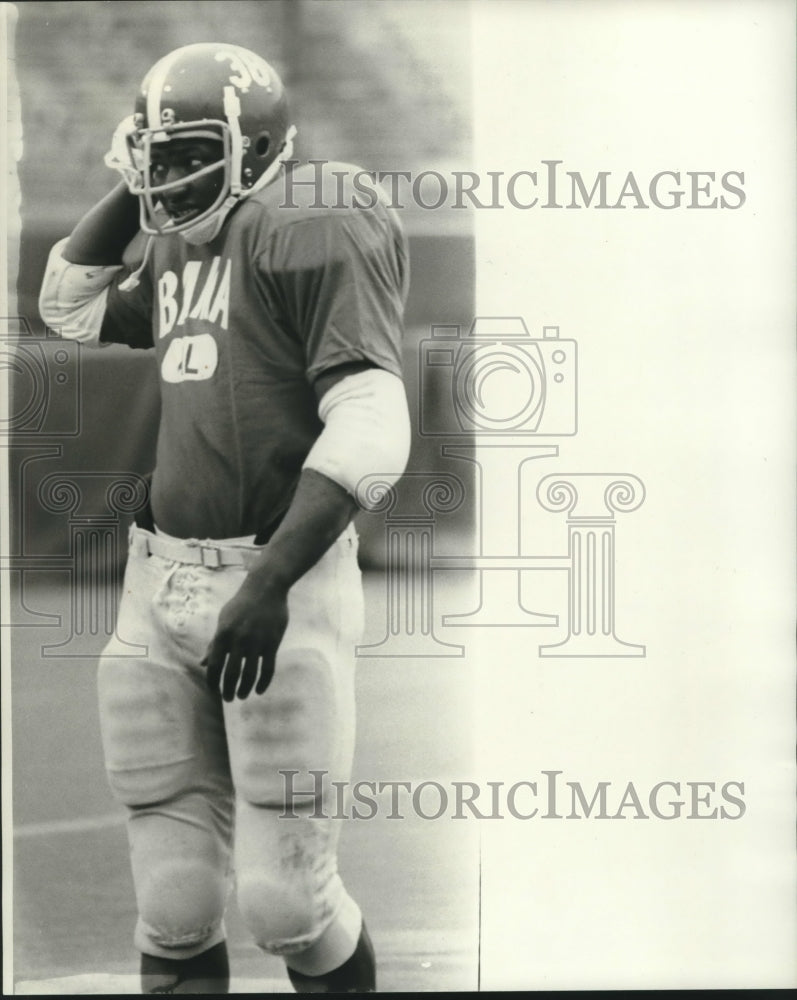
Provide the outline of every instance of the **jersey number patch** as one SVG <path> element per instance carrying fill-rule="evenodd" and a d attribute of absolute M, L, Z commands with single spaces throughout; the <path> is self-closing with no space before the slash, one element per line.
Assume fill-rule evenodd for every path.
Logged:
<path fill-rule="evenodd" d="M 161 365 L 161 374 L 164 381 L 171 384 L 187 381 L 205 380 L 211 378 L 218 365 L 218 349 L 215 339 L 209 334 L 200 334 L 195 336 L 175 338 L 169 345 Z"/>

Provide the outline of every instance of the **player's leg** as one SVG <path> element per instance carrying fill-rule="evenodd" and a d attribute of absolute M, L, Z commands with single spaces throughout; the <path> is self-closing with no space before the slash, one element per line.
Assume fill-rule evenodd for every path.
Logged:
<path fill-rule="evenodd" d="M 362 922 L 361 931 L 354 952 L 342 965 L 326 973 L 311 975 L 302 973 L 288 965 L 286 970 L 296 993 L 374 992 L 376 988 L 376 970 L 374 950 L 366 926 Z M 299 960 L 307 961 L 310 957 L 306 952 Z"/>
<path fill-rule="evenodd" d="M 295 989 L 304 992 L 352 991 L 366 992 L 375 988 L 374 954 L 358 907 L 346 891 L 337 870 L 337 844 L 342 820 L 335 818 L 335 781 L 348 782 L 354 739 L 354 646 L 362 629 L 362 594 L 354 537 L 351 531 L 293 588 L 289 597 L 289 625 L 279 651 L 274 679 L 265 695 L 224 705 L 233 779 L 236 789 L 236 865 L 239 907 L 258 945 L 267 952 L 284 956 Z"/>
<path fill-rule="evenodd" d="M 182 614 L 180 605 L 202 612 L 202 597 L 191 591 L 186 599 L 173 593 L 174 567 L 161 559 L 137 557 L 133 547 L 128 565 L 118 627 L 121 637 L 148 647 L 145 657 L 102 656 L 98 678 L 100 717 L 107 771 L 114 795 L 127 806 L 132 869 L 138 907 L 135 943 L 141 954 L 143 992 L 227 993 L 229 977 L 224 940 L 223 916 L 229 887 L 232 798 L 221 707 L 207 689 L 201 670 L 187 668 L 185 661 L 199 662 L 188 647 L 196 613 Z M 174 635 L 172 627 L 177 619 L 187 626 L 184 634 Z"/>
<path fill-rule="evenodd" d="M 239 908 L 257 944 L 266 952 L 284 957 L 293 984 L 300 992 L 367 991 L 375 989 L 374 956 L 359 907 L 346 890 L 337 869 L 337 842 L 342 820 L 336 820 L 331 781 L 346 781 L 346 773 L 317 757 L 308 757 L 301 736 L 305 721 L 315 714 L 299 709 L 309 690 L 329 707 L 335 705 L 335 696 L 322 681 L 323 669 L 306 652 L 302 662 L 281 673 L 263 699 L 261 720 L 238 716 L 237 726 L 228 725 L 228 734 L 244 738 L 237 787 L 236 824 L 236 871 Z M 269 732 L 278 734 L 280 746 L 269 746 Z M 273 764 L 263 767 L 264 749 L 268 747 Z M 341 712 L 323 712 L 328 718 L 343 721 Z M 319 720 L 314 735 L 321 735 L 327 727 Z M 325 790 L 316 798 L 315 787 L 322 781 Z M 285 790 L 288 773 L 293 781 L 290 791 Z"/>
<path fill-rule="evenodd" d="M 206 795 L 192 792 L 157 805 L 134 810 L 128 829 L 139 914 L 135 932 L 135 943 L 141 954 L 142 992 L 198 993 L 223 994 L 229 990 L 229 966 L 222 920 L 229 889 L 228 854 L 219 835 L 217 818 L 209 812 Z"/>
<path fill-rule="evenodd" d="M 174 994 L 204 994 L 223 995 L 229 993 L 229 963 L 226 942 L 223 941 L 191 959 L 168 959 L 143 953 L 141 957 L 141 974 L 142 992 L 149 994 L 165 993 Z"/>

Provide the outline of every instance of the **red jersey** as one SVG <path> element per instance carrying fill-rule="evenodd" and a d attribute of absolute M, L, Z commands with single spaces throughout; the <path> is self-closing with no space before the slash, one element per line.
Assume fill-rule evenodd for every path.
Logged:
<path fill-rule="evenodd" d="M 331 163 L 320 170 L 308 165 L 294 170 L 288 197 L 282 176 L 235 208 L 214 241 L 192 247 L 178 234 L 153 238 L 147 264 L 135 289 L 119 289 L 129 272 L 121 272 L 111 285 L 100 340 L 155 348 L 160 374 L 162 408 L 152 489 L 152 509 L 156 526 L 177 537 L 222 538 L 270 532 L 288 507 L 305 458 L 321 429 L 313 383 L 324 372 L 348 362 L 367 362 L 400 376 L 403 311 L 408 285 L 408 248 L 396 214 L 381 196 L 372 207 L 359 208 L 349 179 L 341 181 L 340 171 L 355 175 L 358 168 Z"/>

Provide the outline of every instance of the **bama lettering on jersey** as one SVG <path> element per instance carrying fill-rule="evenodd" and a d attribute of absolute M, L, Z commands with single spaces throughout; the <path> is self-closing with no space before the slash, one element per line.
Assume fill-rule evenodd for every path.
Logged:
<path fill-rule="evenodd" d="M 204 320 L 227 331 L 229 327 L 230 293 L 232 264 L 231 260 L 222 261 L 221 256 L 215 256 L 209 261 L 187 260 L 180 275 L 171 270 L 165 270 L 157 280 L 157 291 L 158 337 L 163 338 L 177 326 L 183 326 L 187 320 Z"/>

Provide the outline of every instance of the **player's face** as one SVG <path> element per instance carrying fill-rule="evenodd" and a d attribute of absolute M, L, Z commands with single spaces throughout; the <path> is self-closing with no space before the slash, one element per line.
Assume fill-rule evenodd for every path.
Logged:
<path fill-rule="evenodd" d="M 171 218 L 180 223 L 188 221 L 211 207 L 218 197 L 224 184 L 223 155 L 223 143 L 207 139 L 183 138 L 152 146 L 150 154 L 150 181 L 153 186 L 176 184 L 157 197 Z M 191 179 L 191 175 L 215 163 L 220 163 L 219 169 Z"/>

